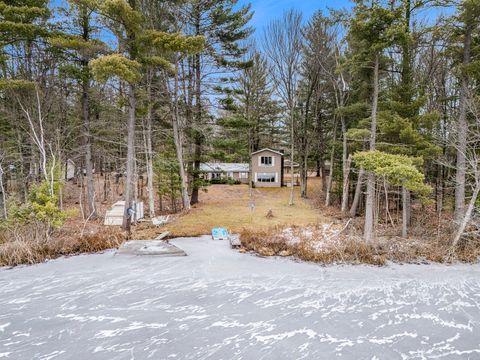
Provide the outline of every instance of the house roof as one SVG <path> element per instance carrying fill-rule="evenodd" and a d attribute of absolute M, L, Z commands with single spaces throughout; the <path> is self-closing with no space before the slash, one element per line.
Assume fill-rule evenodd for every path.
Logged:
<path fill-rule="evenodd" d="M 278 154 L 282 156 L 283 156 L 283 153 L 279 151 L 274 150 L 269 148 L 265 148 L 261 149 L 251 153 L 251 155 L 254 155 L 261 152 L 268 151 Z"/>
<path fill-rule="evenodd" d="M 291 161 L 289 159 L 285 159 L 284 162 L 284 167 L 290 167 L 290 165 Z M 299 167 L 299 163 L 295 162 L 293 162 L 293 166 L 295 167 Z"/>
<path fill-rule="evenodd" d="M 210 172 L 249 172 L 249 164 L 247 163 L 217 163 L 211 162 L 213 163 L 201 163 L 200 165 L 200 169 L 201 171 Z"/>

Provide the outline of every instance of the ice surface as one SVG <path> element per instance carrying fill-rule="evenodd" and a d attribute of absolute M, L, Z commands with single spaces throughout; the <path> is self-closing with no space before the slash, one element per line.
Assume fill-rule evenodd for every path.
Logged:
<path fill-rule="evenodd" d="M 214 242 L 208 236 L 195 239 L 179 239 L 171 241 L 190 255 L 185 257 L 148 257 L 114 256 L 113 252 L 60 259 L 37 265 L 0 270 L 0 358 L 7 359 L 326 359 L 480 359 L 480 265 L 392 265 L 382 268 L 363 266 L 341 266 L 323 267 L 282 258 L 262 258 L 230 250 L 228 242 Z"/>

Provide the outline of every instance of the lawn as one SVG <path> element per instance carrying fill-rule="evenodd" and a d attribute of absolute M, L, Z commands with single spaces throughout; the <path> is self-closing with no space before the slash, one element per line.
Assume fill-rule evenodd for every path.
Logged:
<path fill-rule="evenodd" d="M 278 225 L 288 225 L 292 224 L 299 225 L 315 223 L 324 220 L 319 209 L 314 208 L 313 204 L 320 195 L 319 178 L 310 178 L 309 199 L 300 199 L 300 187 L 295 187 L 294 206 L 288 206 L 290 188 L 285 187 L 281 188 L 259 188 L 253 189 L 252 201 L 250 199 L 248 185 L 212 185 L 200 194 L 200 202 L 187 213 L 177 218 L 165 227 L 173 236 L 193 236 L 205 234 L 209 234 L 214 227 L 223 227 L 228 229 L 232 232 L 238 232 L 244 228 L 257 229 Z M 266 216 L 271 208 L 273 215 L 272 219 Z M 255 206 L 252 212 L 250 205 L 253 202 Z"/>

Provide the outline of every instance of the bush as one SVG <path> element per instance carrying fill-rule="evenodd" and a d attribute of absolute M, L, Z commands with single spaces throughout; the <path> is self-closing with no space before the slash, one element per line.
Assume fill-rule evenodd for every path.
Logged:
<path fill-rule="evenodd" d="M 341 233 L 342 225 L 325 227 L 312 225 L 307 227 L 292 226 L 288 227 L 273 227 L 269 229 L 257 231 L 251 230 L 242 230 L 240 238 L 243 248 L 248 251 L 252 251 L 264 256 L 293 256 L 301 260 L 328 264 L 337 263 L 383 265 L 388 261 L 400 263 L 415 263 L 434 262 L 449 263 L 455 261 L 472 263 L 480 261 L 480 239 L 476 238 L 469 239 L 453 250 L 449 238 L 436 239 L 433 237 L 419 241 L 414 239 L 405 239 L 398 237 L 379 237 L 375 243 L 367 243 L 360 237 L 352 235 L 345 235 Z"/>
<path fill-rule="evenodd" d="M 26 225 L 11 226 L 0 234 L 0 266 L 15 266 L 21 264 L 32 264 L 41 262 L 63 256 L 84 253 L 90 253 L 119 247 L 125 240 L 125 235 L 119 230 L 102 230 L 90 235 L 80 236 L 76 231 L 71 231 L 59 230 L 55 232 L 53 237 L 45 235 L 48 229 L 46 224 L 42 222 L 33 222 Z"/>
<path fill-rule="evenodd" d="M 224 184 L 233 185 L 237 185 L 241 184 L 241 182 L 240 180 L 229 177 L 227 178 L 219 178 L 210 180 L 210 184 Z"/>
<path fill-rule="evenodd" d="M 23 225 L 43 223 L 45 226 L 45 233 L 47 237 L 52 233 L 54 229 L 60 228 L 67 219 L 75 214 L 75 211 L 63 211 L 58 207 L 60 190 L 63 185 L 61 182 L 54 182 L 52 187 L 49 182 L 45 181 L 37 185 L 32 186 L 26 202 L 21 204 L 13 200 L 9 202 L 9 217 L 6 221 L 0 222 L 0 229 L 14 227 L 18 225 Z"/>

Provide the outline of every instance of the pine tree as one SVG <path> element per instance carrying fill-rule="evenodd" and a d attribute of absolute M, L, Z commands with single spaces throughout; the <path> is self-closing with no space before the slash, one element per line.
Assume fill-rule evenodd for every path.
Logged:
<path fill-rule="evenodd" d="M 206 44 L 204 52 L 194 55 L 191 62 L 192 94 L 191 125 L 189 133 L 194 145 L 191 201 L 192 205 L 198 202 L 199 187 L 199 173 L 202 156 L 206 130 L 204 124 L 204 119 L 207 112 L 204 106 L 204 96 L 205 91 L 204 80 L 209 77 L 212 82 L 218 80 L 218 73 L 225 72 L 229 73 L 244 68 L 247 64 L 241 59 L 247 50 L 241 46 L 241 42 L 246 39 L 252 31 L 247 25 L 253 14 L 250 10 L 250 6 L 242 6 L 236 9 L 239 0 L 193 0 L 189 8 L 189 21 L 194 36 L 204 36 Z M 216 75 L 212 77 L 208 76 L 213 66 Z M 227 85 L 229 78 L 223 78 L 222 85 Z"/>
<path fill-rule="evenodd" d="M 135 186 L 135 135 L 137 100 L 136 87 L 141 78 L 141 70 L 142 64 L 156 64 L 172 70 L 170 63 L 162 54 L 175 53 L 185 53 L 195 53 L 202 49 L 204 41 L 202 37 L 186 37 L 179 33 L 170 33 L 154 30 L 148 28 L 135 0 L 107 0 L 101 3 L 100 12 L 106 16 L 111 22 L 111 29 L 117 36 L 121 48 L 126 50 L 126 56 L 119 53 L 102 56 L 89 62 L 97 79 L 105 81 L 115 75 L 128 83 L 127 97 L 128 107 L 126 183 L 125 200 L 124 228 L 130 232 L 131 218 L 129 211 L 132 206 Z M 184 200 L 184 205 L 188 210 L 188 204 L 186 200 L 185 177 L 183 174 L 182 179 L 182 193 Z M 178 58 L 175 63 L 174 75 L 177 83 L 178 71 Z M 183 171 L 182 161 L 179 161 L 180 171 Z M 179 116 L 174 116 L 174 126 Z M 156 50 L 156 54 L 151 54 L 150 49 Z"/>
<path fill-rule="evenodd" d="M 92 154 L 91 111 L 92 112 L 90 103 L 92 75 L 89 65 L 90 61 L 106 50 L 106 45 L 99 40 L 93 38 L 96 32 L 96 28 L 93 24 L 93 20 L 94 10 L 88 7 L 88 2 L 80 1 L 75 1 L 70 4 L 70 8 L 65 10 L 66 17 L 71 20 L 69 27 L 64 29 L 64 32 L 49 39 L 51 44 L 63 50 L 69 64 L 62 68 L 64 74 L 78 82 L 81 88 L 80 102 L 81 106 L 81 115 L 83 126 L 83 133 L 85 170 L 87 186 L 87 194 L 88 218 L 94 219 L 97 215 L 95 200 L 96 195 L 94 185 Z"/>
<path fill-rule="evenodd" d="M 377 116 L 380 85 L 379 81 L 381 60 L 384 49 L 391 45 L 398 31 L 397 25 L 398 14 L 394 11 L 384 8 L 379 3 L 374 3 L 369 6 L 362 0 L 357 0 L 352 20 L 350 24 L 349 39 L 350 45 L 356 50 L 351 60 L 351 65 L 358 67 L 373 67 L 370 126 L 370 131 L 369 150 L 372 152 L 376 150 L 377 126 Z M 374 172 L 369 171 L 367 181 L 367 192 L 365 214 L 364 239 L 367 241 L 372 241 L 374 234 L 374 213 L 375 185 L 376 181 Z"/>

